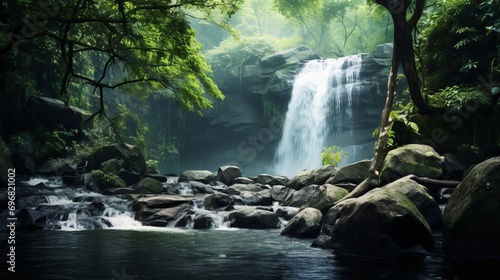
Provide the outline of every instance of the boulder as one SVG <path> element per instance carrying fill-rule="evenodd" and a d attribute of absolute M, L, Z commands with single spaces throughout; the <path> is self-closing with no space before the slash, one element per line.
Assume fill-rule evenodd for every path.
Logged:
<path fill-rule="evenodd" d="M 239 194 L 243 191 L 254 192 L 259 192 L 268 188 L 264 186 L 264 185 L 256 183 L 257 184 L 234 184 L 222 191 L 223 192 L 227 194 Z"/>
<path fill-rule="evenodd" d="M 442 175 L 443 171 L 442 166 L 445 159 L 437 153 L 431 146 L 419 144 L 407 144 L 409 145 L 402 146 L 388 152 L 383 164 L 380 177 L 382 182 L 389 183 L 407 175 L 413 174 L 420 177 L 426 177 L 436 179 Z"/>
<path fill-rule="evenodd" d="M 208 178 L 213 175 L 213 173 L 207 170 L 187 170 L 182 172 L 178 179 L 178 182 L 199 181 L 199 182 L 208 183 L 211 181 Z"/>
<path fill-rule="evenodd" d="M 132 186 L 132 187 L 137 193 L 144 194 L 161 194 L 163 191 L 163 184 L 160 182 L 154 179 L 147 177 L 146 177 L 141 180 Z"/>
<path fill-rule="evenodd" d="M 429 250 L 433 248 L 433 238 L 431 230 L 425 219 L 414 205 L 402 192 L 390 189 L 376 188 L 358 198 L 348 199 L 340 202 L 330 209 L 324 219 L 320 234 L 312 245 L 326 248 L 332 248 L 338 256 L 359 256 L 392 259 L 409 256 L 426 256 Z"/>
<path fill-rule="evenodd" d="M 351 183 L 356 185 L 361 183 L 365 179 L 371 164 L 371 160 L 362 160 L 342 167 L 338 169 L 334 175 L 327 179 L 326 184 L 330 184 L 335 185 L 341 183 Z"/>
<path fill-rule="evenodd" d="M 204 206 L 206 210 L 215 211 L 232 209 L 233 205 L 234 205 L 234 201 L 229 195 L 221 193 L 217 193 L 209 196 L 205 198 L 204 202 Z"/>
<path fill-rule="evenodd" d="M 136 212 L 136 219 L 142 223 L 143 225 L 164 227 L 168 225 L 169 226 L 180 226 L 175 222 L 183 220 L 183 218 L 187 216 L 192 207 L 187 203 L 183 203 L 176 206 L 168 208 L 154 208 L 144 207 Z"/>
<path fill-rule="evenodd" d="M 207 229 L 212 227 L 213 225 L 213 221 L 210 215 L 209 215 L 205 213 L 198 213 L 194 215 L 193 220 L 193 229 Z"/>
<path fill-rule="evenodd" d="M 146 173 L 147 169 L 146 162 L 139 148 L 136 146 L 123 143 L 117 143 L 108 145 L 101 147 L 95 151 L 90 155 L 88 165 L 89 171 L 100 168 L 102 163 L 107 161 L 111 159 L 117 159 L 123 161 L 123 168 L 128 171 L 132 171 L 136 173 L 142 174 Z"/>
<path fill-rule="evenodd" d="M 260 174 L 255 178 L 255 182 L 265 185 L 271 185 L 269 186 L 280 185 L 286 185 L 288 181 L 288 178 L 284 176 L 275 176 L 267 174 Z"/>
<path fill-rule="evenodd" d="M 44 229 L 45 223 L 47 218 L 44 213 L 30 208 L 22 208 L 17 214 L 17 225 L 18 223 L 20 229 L 29 230 L 37 230 Z"/>
<path fill-rule="evenodd" d="M 31 96 L 26 103 L 26 108 L 32 112 L 40 123 L 44 124 L 50 128 L 54 128 L 58 125 L 63 125 L 67 129 L 75 129 L 80 131 L 85 117 L 90 116 L 88 112 L 83 111 L 82 109 L 66 105 L 63 101 L 56 99 L 44 97 L 39 97 Z"/>
<path fill-rule="evenodd" d="M 319 234 L 321 228 L 322 216 L 323 218 L 321 211 L 317 209 L 308 207 L 302 210 L 291 219 L 281 233 L 282 235 L 286 235 L 295 237 L 300 238 L 316 238 Z"/>
<path fill-rule="evenodd" d="M 152 208 L 168 208 L 177 206 L 181 204 L 189 203 L 191 200 L 187 198 L 179 196 L 171 195 L 157 195 L 159 196 L 144 197 L 138 198 L 133 201 L 132 206 L 134 211 L 140 211 L 143 207 Z"/>
<path fill-rule="evenodd" d="M 225 165 L 227 166 L 222 166 L 218 168 L 217 175 L 217 180 L 229 185 L 233 184 L 234 180 L 239 177 L 241 177 L 242 173 L 240 169 L 236 166 L 235 166 Z"/>
<path fill-rule="evenodd" d="M 101 163 L 100 165 L 100 169 L 106 172 L 112 173 L 114 174 L 118 174 L 121 169 L 122 169 L 123 165 L 122 161 L 118 159 L 114 158 Z"/>
<path fill-rule="evenodd" d="M 294 176 L 287 184 L 287 186 L 293 189 L 299 190 L 304 187 L 310 185 L 314 184 L 319 185 L 323 185 L 329 177 L 335 174 L 336 170 L 335 165 L 325 165 L 318 168 L 309 170 L 305 170 L 301 171 Z"/>
<path fill-rule="evenodd" d="M 303 188 L 299 190 L 293 192 L 289 194 L 289 195 L 286 199 L 284 204 L 285 206 L 300 207 L 298 208 L 305 206 L 311 197 L 312 195 L 319 187 L 318 185 L 310 185 L 308 186 Z"/>
<path fill-rule="evenodd" d="M 280 207 L 276 209 L 276 214 L 281 218 L 287 221 L 291 220 L 299 211 L 300 209 L 296 207 L 282 206 L 280 206 Z"/>
<path fill-rule="evenodd" d="M 314 208 L 326 213 L 334 204 L 348 194 L 347 190 L 330 184 L 326 184 L 316 188 L 307 201 L 302 207 L 307 207 Z"/>
<path fill-rule="evenodd" d="M 233 200 L 234 200 L 236 205 L 240 205 L 263 206 L 271 206 L 273 201 L 271 197 L 271 193 L 270 190 L 263 190 L 259 192 L 246 191 L 242 191 L 238 194 L 236 195 L 232 195 Z"/>
<path fill-rule="evenodd" d="M 239 228 L 260 229 L 272 229 L 279 228 L 280 219 L 276 213 L 264 210 L 251 208 L 243 208 L 232 211 L 229 215 L 230 226 Z"/>
<path fill-rule="evenodd" d="M 2 170 L 2 172 L 0 172 L 0 182 L 1 184 L 6 186 L 8 182 L 8 172 L 6 172 L 8 169 L 13 168 L 12 158 L 11 157 L 11 153 L 8 147 L 1 137 L 0 138 L 0 170 Z"/>
<path fill-rule="evenodd" d="M 295 190 L 282 185 L 274 185 L 271 190 L 271 195 L 272 199 L 281 203 L 284 203 L 286 200 Z"/>
<path fill-rule="evenodd" d="M 384 186 L 382 187 L 385 189 L 397 191 L 401 192 L 412 201 L 422 215 L 433 230 L 437 230 L 441 228 L 442 224 L 442 213 L 437 202 L 435 200 L 430 194 L 427 188 L 410 179 L 411 175 L 409 175 Z"/>
<path fill-rule="evenodd" d="M 500 157 L 494 157 L 480 163 L 474 167 L 457 187 L 452 194 L 445 208 L 443 216 L 443 251 L 448 255 L 459 258 L 500 258 L 500 240 L 497 235 L 500 231 L 500 220 L 498 214 L 500 210 Z"/>
<path fill-rule="evenodd" d="M 233 184 L 250 184 L 255 182 L 255 181 L 249 178 L 245 177 L 238 177 L 234 179 Z"/>
<path fill-rule="evenodd" d="M 16 171 L 17 174 L 30 175 L 34 174 L 36 171 L 36 164 L 34 159 L 28 155 L 27 154 L 14 152 L 13 154 L 12 152 L 12 162 Z"/>

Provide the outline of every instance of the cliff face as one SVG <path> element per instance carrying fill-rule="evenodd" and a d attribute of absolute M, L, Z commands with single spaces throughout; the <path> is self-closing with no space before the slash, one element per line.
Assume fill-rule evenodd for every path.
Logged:
<path fill-rule="evenodd" d="M 214 101 L 214 108 L 208 111 L 202 117 L 189 114 L 186 118 L 186 126 L 185 145 L 181 151 L 181 167 L 192 169 L 209 169 L 228 164 L 240 166 L 246 175 L 264 172 L 271 165 L 276 147 L 281 136 L 281 130 L 293 87 L 294 79 L 306 61 L 320 58 L 304 45 L 262 58 L 252 57 L 247 59 L 220 87 L 226 98 Z M 367 146 L 371 155 L 374 139 L 370 137 L 374 129 L 378 127 L 385 98 L 388 72 L 392 48 L 390 44 L 379 45 L 372 54 L 361 54 L 360 82 L 354 85 L 362 94 L 353 96 L 353 114 L 351 123 L 342 125 L 351 129 L 348 143 L 334 143 L 339 146 L 350 145 Z M 343 133 L 344 128 L 332 127 L 332 131 Z"/>

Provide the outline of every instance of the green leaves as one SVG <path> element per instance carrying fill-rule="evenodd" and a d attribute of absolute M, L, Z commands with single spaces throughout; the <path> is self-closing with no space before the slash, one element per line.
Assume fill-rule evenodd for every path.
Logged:
<path fill-rule="evenodd" d="M 348 154 L 340 149 L 338 146 L 329 146 L 323 148 L 321 154 L 321 159 L 322 165 L 329 165 L 338 166 L 339 163 L 344 159 L 348 157 Z"/>

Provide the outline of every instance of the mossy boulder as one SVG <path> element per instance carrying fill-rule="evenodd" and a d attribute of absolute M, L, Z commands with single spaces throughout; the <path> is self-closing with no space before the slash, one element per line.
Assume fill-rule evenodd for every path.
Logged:
<path fill-rule="evenodd" d="M 431 146 L 419 144 L 407 144 L 409 145 L 402 146 L 388 152 L 383 164 L 380 177 L 383 183 L 388 183 L 411 174 L 421 177 L 438 178 L 442 175 L 444 158 L 435 151 Z"/>
<path fill-rule="evenodd" d="M 98 189 L 102 190 L 109 189 L 124 188 L 128 188 L 124 180 L 116 175 L 112 173 L 105 172 L 100 170 L 92 170 L 90 178 L 86 183 L 88 188 L 95 190 Z M 88 176 L 83 176 L 86 177 Z"/>
<path fill-rule="evenodd" d="M 494 157 L 476 165 L 468 174 L 453 192 L 444 211 L 443 218 L 443 249 L 445 253 L 451 256 L 459 258 L 500 258 L 500 239 L 498 235 L 500 231 L 500 219 L 498 215 L 500 212 L 500 157 Z"/>
<path fill-rule="evenodd" d="M 260 229 L 272 229 L 279 228 L 279 218 L 277 214 L 273 212 L 265 210 L 250 208 L 243 208 L 232 211 L 229 215 L 230 226 L 239 228 Z"/>
<path fill-rule="evenodd" d="M 316 238 L 319 234 L 321 228 L 321 224 L 323 216 L 320 210 L 313 208 L 308 207 L 302 210 L 293 217 L 282 231 L 281 234 L 300 238 Z"/>
<path fill-rule="evenodd" d="M 324 219 L 320 234 L 313 244 L 315 246 L 334 249 L 335 253 L 340 256 L 358 256 L 393 259 L 409 256 L 425 256 L 433 247 L 433 236 L 429 225 L 413 203 L 401 192 L 391 189 L 377 188 L 358 198 L 347 199 L 338 203 L 328 211 Z"/>
<path fill-rule="evenodd" d="M 402 192 L 405 196 L 409 198 L 417 208 L 426 220 L 432 229 L 440 229 L 442 225 L 442 214 L 438 204 L 434 198 L 432 197 L 427 188 L 412 180 L 407 176 L 406 176 L 382 187 L 385 189 L 388 189 Z"/>
<path fill-rule="evenodd" d="M 164 188 L 163 189 L 163 184 L 157 180 L 147 177 L 145 177 L 131 187 L 137 192 L 143 194 L 160 194 L 163 192 Z"/>
<path fill-rule="evenodd" d="M 326 184 L 316 188 L 303 207 L 311 207 L 320 210 L 321 212 L 325 212 L 335 204 L 338 201 L 348 194 L 347 190 L 330 184 Z"/>

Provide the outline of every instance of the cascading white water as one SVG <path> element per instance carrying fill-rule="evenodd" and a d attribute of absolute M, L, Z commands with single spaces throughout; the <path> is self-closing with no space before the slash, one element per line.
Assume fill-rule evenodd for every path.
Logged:
<path fill-rule="evenodd" d="M 274 172 L 281 175 L 292 176 L 301 170 L 315 168 L 321 166 L 321 151 L 326 146 L 336 145 L 335 139 L 330 139 L 330 143 L 326 143 L 332 127 L 336 127 L 336 131 L 353 129 L 344 127 L 344 123 L 352 117 L 352 97 L 356 92 L 354 85 L 359 82 L 359 74 L 362 60 L 360 54 L 336 59 L 312 60 L 307 62 L 295 78 L 293 88 L 284 123 L 282 136 L 277 149 L 274 160 Z"/>

